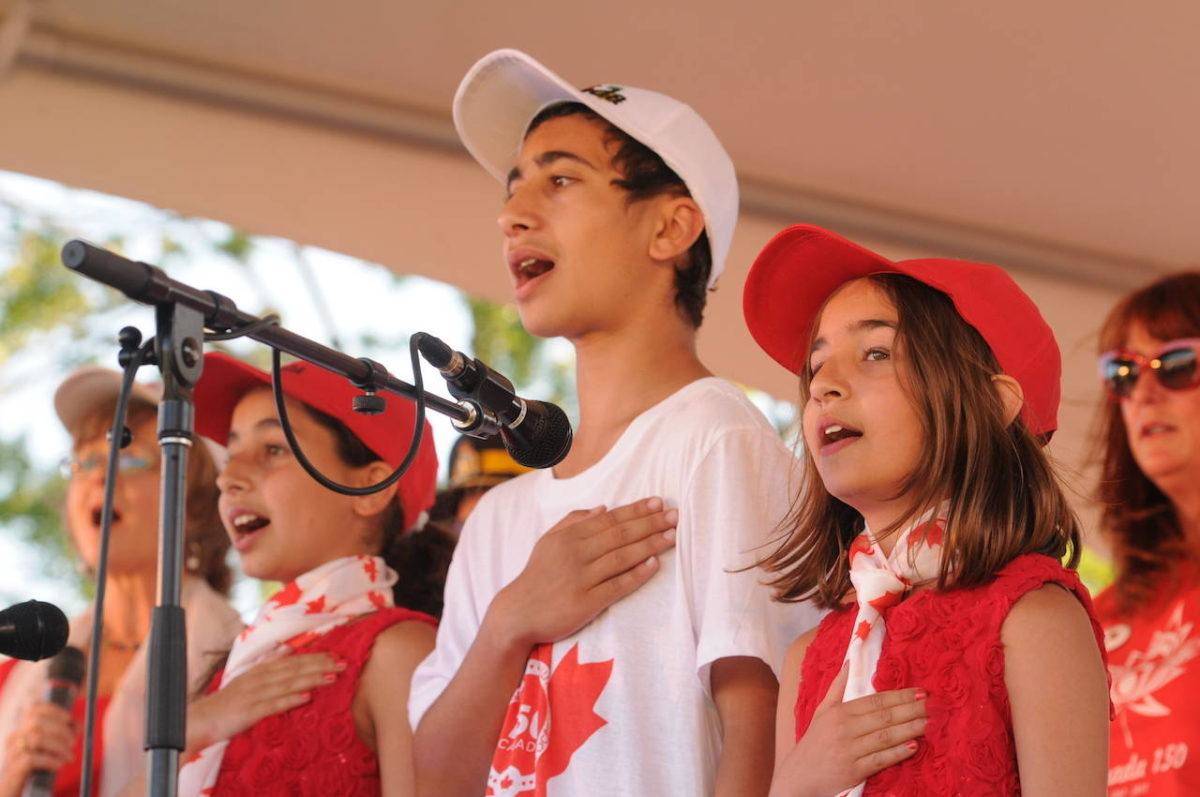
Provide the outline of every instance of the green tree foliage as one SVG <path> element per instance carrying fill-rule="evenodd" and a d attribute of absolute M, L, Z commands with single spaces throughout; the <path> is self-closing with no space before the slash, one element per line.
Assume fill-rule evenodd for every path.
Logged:
<path fill-rule="evenodd" d="M 65 479 L 57 473 L 40 471 L 34 467 L 28 456 L 24 437 L 13 440 L 0 440 L 0 525 L 12 530 L 24 541 L 36 547 L 45 554 L 42 558 L 42 568 L 45 575 L 76 585 L 83 594 L 90 594 L 91 584 L 73 567 L 74 557 L 71 546 L 60 519 L 65 497 Z"/>
<path fill-rule="evenodd" d="M 571 361 L 556 361 L 547 356 L 547 340 L 533 336 L 524 329 L 515 306 L 508 304 L 499 304 L 463 294 L 463 299 L 469 310 L 473 325 L 471 344 L 474 355 L 511 379 L 519 391 L 538 390 L 541 397 L 564 406 L 569 416 L 577 418 L 573 384 L 573 365 Z"/>
<path fill-rule="evenodd" d="M 56 229 L 40 230 L 14 230 L 19 241 L 17 259 L 0 274 L 0 365 L 25 346 L 32 335 L 68 325 L 78 334 L 82 328 L 81 321 L 91 304 L 82 289 L 79 278 L 60 265 L 59 252 L 63 236 Z"/>

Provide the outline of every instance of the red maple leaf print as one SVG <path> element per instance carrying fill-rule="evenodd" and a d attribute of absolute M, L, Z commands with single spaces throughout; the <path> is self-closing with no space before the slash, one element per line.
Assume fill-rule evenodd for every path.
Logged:
<path fill-rule="evenodd" d="M 383 594 L 377 591 L 372 591 L 368 593 L 368 598 L 372 604 L 377 609 L 383 609 L 387 607 L 387 601 Z"/>
<path fill-rule="evenodd" d="M 899 603 L 903 597 L 903 593 L 896 591 L 888 591 L 881 596 L 867 602 L 880 613 L 889 608 Z"/>
<path fill-rule="evenodd" d="M 306 614 L 317 614 L 323 612 L 325 609 L 325 596 L 320 596 L 314 600 L 306 602 Z"/>
<path fill-rule="evenodd" d="M 573 646 L 551 673 L 552 645 L 544 644 L 536 647 L 530 656 L 522 682 L 511 700 L 491 768 L 486 795 L 515 794 L 545 797 L 548 781 L 566 770 L 574 753 L 608 721 L 595 713 L 595 705 L 609 680 L 613 665 L 613 660 L 580 664 L 578 657 L 578 645 Z"/>
<path fill-rule="evenodd" d="M 588 738 L 608 722 L 594 712 L 594 707 L 609 680 L 614 660 L 582 664 L 578 661 L 578 643 L 567 653 L 552 673 L 549 686 L 549 695 L 552 712 L 550 744 L 539 765 L 541 771 L 540 784 L 565 771 L 574 752 L 585 743 Z"/>
<path fill-rule="evenodd" d="M 185 756 L 181 764 L 185 766 L 188 764 L 198 761 L 201 757 L 203 750 L 199 750 L 189 755 Z"/>
<path fill-rule="evenodd" d="M 909 533 L 909 543 L 910 547 L 915 548 L 918 544 L 923 543 L 928 547 L 932 547 L 942 545 L 944 528 L 941 522 L 937 520 L 933 520 L 919 526 Z"/>
<path fill-rule="evenodd" d="M 285 643 L 291 650 L 296 651 L 311 642 L 319 638 L 321 635 L 312 631 L 307 631 L 299 634 L 285 641 Z"/>
<path fill-rule="evenodd" d="M 865 620 L 860 622 L 855 634 L 861 640 L 865 641 L 869 635 L 871 630 L 871 623 Z"/>
<path fill-rule="evenodd" d="M 292 581 L 276 593 L 269 601 L 280 607 L 294 605 L 301 599 L 301 590 L 296 582 Z"/>
<path fill-rule="evenodd" d="M 368 576 L 370 581 L 373 583 L 378 579 L 378 568 L 374 558 L 368 557 L 364 557 L 363 566 L 363 570 Z"/>
<path fill-rule="evenodd" d="M 848 560 L 852 562 L 855 556 L 860 553 L 870 556 L 873 552 L 873 547 L 865 534 L 857 536 L 851 543 L 848 554 Z"/>

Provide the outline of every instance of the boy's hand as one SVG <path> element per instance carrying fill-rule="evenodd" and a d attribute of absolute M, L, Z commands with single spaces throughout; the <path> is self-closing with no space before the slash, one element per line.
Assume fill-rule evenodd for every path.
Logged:
<path fill-rule="evenodd" d="M 657 555 L 674 545 L 678 511 L 664 508 L 662 499 L 650 498 L 609 511 L 602 507 L 569 513 L 536 543 L 524 571 L 495 597 L 489 614 L 499 626 L 501 635 L 511 644 L 530 647 L 543 642 L 554 642 L 582 628 L 606 608 L 637 589 L 658 571 Z"/>

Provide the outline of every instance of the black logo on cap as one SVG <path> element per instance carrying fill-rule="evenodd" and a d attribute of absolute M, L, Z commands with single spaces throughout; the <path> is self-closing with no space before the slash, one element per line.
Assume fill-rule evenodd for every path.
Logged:
<path fill-rule="evenodd" d="M 588 93 L 613 104 L 617 105 L 625 101 L 626 97 L 622 93 L 622 87 L 610 84 L 593 86 L 582 89 L 583 92 Z"/>

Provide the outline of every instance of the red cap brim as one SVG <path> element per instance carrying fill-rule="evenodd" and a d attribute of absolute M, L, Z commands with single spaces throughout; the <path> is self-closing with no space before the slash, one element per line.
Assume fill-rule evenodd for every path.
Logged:
<path fill-rule="evenodd" d="M 410 401 L 394 395 L 385 396 L 386 411 L 378 415 L 358 414 L 351 409 L 354 397 L 363 392 L 344 378 L 305 362 L 293 362 L 282 368 L 282 388 L 285 395 L 341 422 L 384 462 L 395 468 L 402 460 L 410 445 L 415 419 L 415 405 Z M 197 432 L 227 446 L 233 413 L 238 403 L 249 391 L 271 386 L 270 374 L 233 357 L 219 352 L 206 354 L 202 374 L 194 393 Z M 426 420 L 419 450 L 409 469 L 398 483 L 397 496 L 403 507 L 406 527 L 412 528 L 422 513 L 432 506 L 436 487 L 437 459 L 432 430 Z"/>

